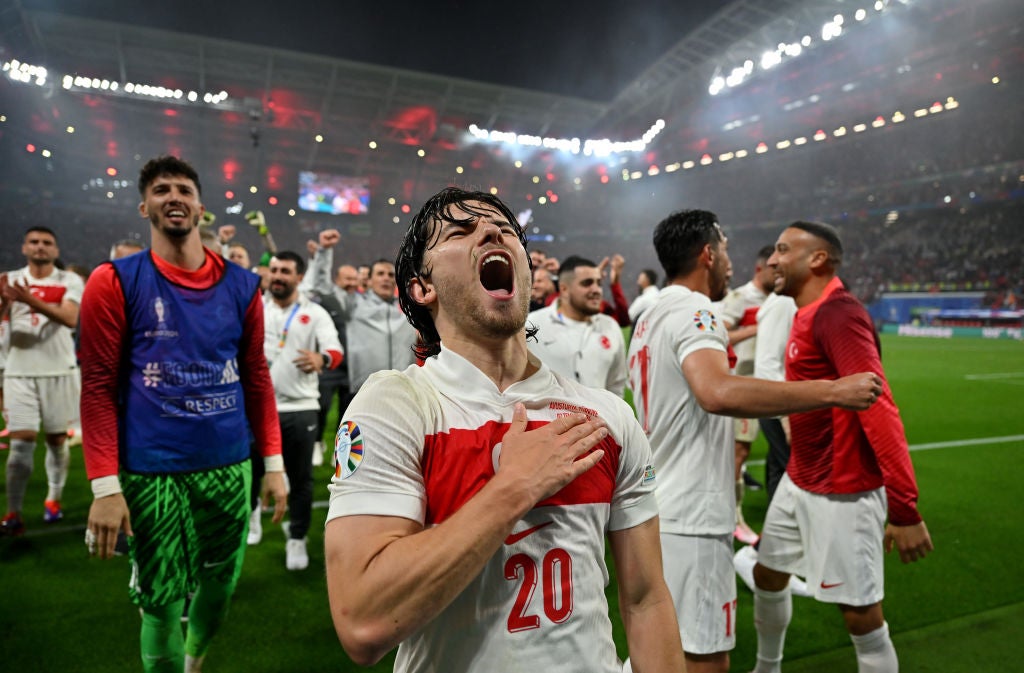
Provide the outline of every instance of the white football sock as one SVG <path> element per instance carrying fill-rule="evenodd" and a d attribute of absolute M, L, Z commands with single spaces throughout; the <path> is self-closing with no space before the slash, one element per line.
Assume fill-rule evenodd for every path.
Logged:
<path fill-rule="evenodd" d="M 758 588 L 754 590 L 754 618 L 757 635 L 757 664 L 753 673 L 779 673 L 783 656 L 785 634 L 792 615 L 792 604 L 791 593 L 788 587 L 776 593 Z"/>
<path fill-rule="evenodd" d="M 9 454 L 6 466 L 7 508 L 9 512 L 21 512 L 28 482 L 33 469 L 33 455 L 35 448 L 35 442 L 29 440 L 11 439 Z"/>
<path fill-rule="evenodd" d="M 866 635 L 850 635 L 856 651 L 858 666 L 858 673 L 898 673 L 899 665 L 895 649 L 890 637 L 888 625 L 884 621 L 882 626 Z"/>
<path fill-rule="evenodd" d="M 46 442 L 46 450 L 45 467 L 47 475 L 48 489 L 46 500 L 52 500 L 57 501 L 61 500 L 63 489 L 67 480 L 70 454 L 66 441 L 56 446 Z"/>

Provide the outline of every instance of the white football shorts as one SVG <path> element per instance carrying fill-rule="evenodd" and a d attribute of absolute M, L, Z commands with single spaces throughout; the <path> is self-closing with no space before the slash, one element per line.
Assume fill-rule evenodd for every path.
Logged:
<path fill-rule="evenodd" d="M 737 594 L 735 572 L 732 559 L 733 554 L 732 535 L 710 536 L 692 536 L 662 533 L 661 538 L 664 575 L 674 603 L 679 623 L 684 651 L 693 654 L 709 654 L 731 651 L 735 646 L 735 637 Z"/>
<path fill-rule="evenodd" d="M 4 408 L 6 410 L 9 431 L 39 431 L 41 422 L 43 433 L 48 434 L 66 433 L 70 423 L 79 417 L 80 380 L 77 373 L 57 376 L 33 377 L 4 376 Z"/>
<path fill-rule="evenodd" d="M 884 556 L 883 543 L 887 506 L 884 488 L 850 494 L 816 494 L 798 488 L 785 473 L 779 484 L 768 510 L 758 549 L 758 562 L 767 568 L 804 577 L 814 598 L 822 602 L 859 606 L 868 606 L 881 601 L 884 595 Z"/>

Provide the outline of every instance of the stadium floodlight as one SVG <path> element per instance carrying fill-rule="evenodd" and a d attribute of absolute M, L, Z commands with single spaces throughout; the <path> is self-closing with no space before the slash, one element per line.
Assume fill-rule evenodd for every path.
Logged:
<path fill-rule="evenodd" d="M 782 59 L 782 55 L 777 51 L 767 51 L 762 54 L 760 62 L 762 69 L 767 70 L 781 63 Z"/>
<path fill-rule="evenodd" d="M 858 9 L 855 13 L 855 20 L 859 22 L 864 20 L 866 18 L 867 14 L 866 10 L 862 9 Z"/>

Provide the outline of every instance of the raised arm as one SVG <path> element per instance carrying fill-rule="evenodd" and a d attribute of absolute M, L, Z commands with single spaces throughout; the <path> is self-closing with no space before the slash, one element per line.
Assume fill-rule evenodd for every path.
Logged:
<path fill-rule="evenodd" d="M 584 456 L 608 433 L 602 422 L 579 415 L 568 416 L 528 432 L 525 407 L 517 405 L 511 426 L 503 437 L 498 469 L 494 477 L 447 520 L 429 529 L 411 519 L 360 514 L 333 518 L 327 524 L 325 536 L 328 593 L 335 628 L 346 651 L 360 665 L 370 665 L 438 615 L 478 575 L 516 523 L 537 502 L 554 493 L 601 460 L 605 452 L 598 450 Z"/>

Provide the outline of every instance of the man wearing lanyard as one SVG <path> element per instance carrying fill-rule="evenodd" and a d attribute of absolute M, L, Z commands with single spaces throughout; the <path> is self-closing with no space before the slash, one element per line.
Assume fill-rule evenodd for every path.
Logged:
<path fill-rule="evenodd" d="M 298 287 L 305 273 L 305 263 L 299 255 L 290 251 L 278 252 L 271 260 L 269 267 L 269 300 L 265 308 L 264 349 L 274 387 L 282 438 L 282 453 L 290 486 L 289 501 L 290 520 L 286 548 L 286 566 L 288 570 L 302 570 L 309 566 L 306 537 L 311 517 L 313 482 L 312 455 L 318 427 L 319 395 L 318 375 L 323 369 L 335 369 L 342 361 L 343 353 L 335 326 L 327 311 L 300 294 Z M 258 522 L 259 508 L 253 512 Z"/>
<path fill-rule="evenodd" d="M 621 330 L 615 319 L 601 313 L 602 291 L 601 271 L 593 262 L 573 255 L 564 261 L 559 272 L 559 297 L 551 305 L 530 313 L 527 321 L 538 328 L 537 343 L 529 343 L 529 349 L 555 372 L 591 387 L 604 388 L 621 397 L 625 388 L 627 377 L 624 341 Z"/>

